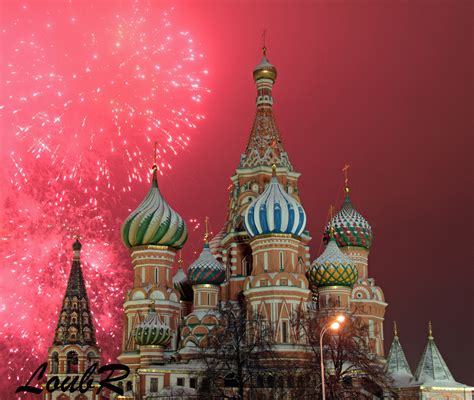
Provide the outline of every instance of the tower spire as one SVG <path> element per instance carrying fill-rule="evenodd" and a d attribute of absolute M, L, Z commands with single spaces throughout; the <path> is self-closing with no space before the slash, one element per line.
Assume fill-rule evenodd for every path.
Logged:
<path fill-rule="evenodd" d="M 398 337 L 398 335 L 397 324 L 395 320 L 393 323 L 394 337 Z"/>
<path fill-rule="evenodd" d="M 262 166 L 269 167 L 274 163 L 279 167 L 284 167 L 293 172 L 293 168 L 282 145 L 279 132 L 273 114 L 273 102 L 272 91 L 277 75 L 277 69 L 267 60 L 266 33 L 266 29 L 262 34 L 263 45 L 261 62 L 253 69 L 253 76 L 257 90 L 257 96 L 256 100 L 257 112 L 245 153 L 241 155 L 239 168 L 253 168 Z"/>
<path fill-rule="evenodd" d="M 77 237 L 72 246 L 74 253 L 73 259 L 66 289 L 53 343 L 56 345 L 77 344 L 82 345 L 96 345 L 95 333 L 85 284 L 80 259 L 80 253 L 83 246 Z"/>
<path fill-rule="evenodd" d="M 434 340 L 431 321 L 428 322 L 428 341 L 418 365 L 415 375 L 416 380 L 422 384 L 429 384 L 435 381 L 448 381 L 455 382 L 455 381 Z"/>

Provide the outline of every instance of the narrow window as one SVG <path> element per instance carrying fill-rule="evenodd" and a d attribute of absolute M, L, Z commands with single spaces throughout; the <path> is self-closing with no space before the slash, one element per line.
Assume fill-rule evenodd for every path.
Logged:
<path fill-rule="evenodd" d="M 371 338 L 375 337 L 374 326 L 374 322 L 373 320 L 369 320 L 369 337 Z"/>
<path fill-rule="evenodd" d="M 265 272 L 268 271 L 268 254 L 266 251 L 264 254 L 264 270 Z"/>
<path fill-rule="evenodd" d="M 158 268 L 156 268 L 154 269 L 155 275 L 155 283 L 158 283 Z"/>
<path fill-rule="evenodd" d="M 153 393 L 157 393 L 158 391 L 158 378 L 151 378 L 150 381 L 150 391 Z"/>
<path fill-rule="evenodd" d="M 183 386 L 184 388 L 185 384 L 185 379 L 183 378 L 177 378 L 177 386 Z"/>
<path fill-rule="evenodd" d="M 197 379 L 195 378 L 190 378 L 190 387 L 196 389 L 197 387 Z"/>
<path fill-rule="evenodd" d="M 284 257 L 283 252 L 279 252 L 280 266 L 280 271 L 283 271 L 284 269 Z"/>
<path fill-rule="evenodd" d="M 288 342 L 287 331 L 287 321 L 283 321 L 282 324 L 282 340 L 285 344 L 286 343 Z"/>
<path fill-rule="evenodd" d="M 52 354 L 51 365 L 51 371 L 52 373 L 57 374 L 58 372 L 59 361 L 59 357 L 57 352 L 55 352 Z"/>

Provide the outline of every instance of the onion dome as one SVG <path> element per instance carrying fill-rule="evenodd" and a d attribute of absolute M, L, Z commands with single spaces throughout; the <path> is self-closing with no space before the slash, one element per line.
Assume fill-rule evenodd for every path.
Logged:
<path fill-rule="evenodd" d="M 334 228 L 336 241 L 340 247 L 351 246 L 363 247 L 369 249 L 371 246 L 373 238 L 372 228 L 367 221 L 359 212 L 355 210 L 350 200 L 349 193 L 349 187 L 345 187 L 346 196 L 342 207 L 338 213 L 334 216 L 327 226 L 326 239 L 329 235 L 329 231 L 331 224 Z"/>
<path fill-rule="evenodd" d="M 154 308 L 150 308 L 148 313 L 143 322 L 139 324 L 135 332 L 135 339 L 138 345 L 143 346 L 150 345 L 154 345 L 166 347 L 169 343 L 171 341 L 172 333 L 169 327 L 161 322 Z"/>
<path fill-rule="evenodd" d="M 183 268 L 183 261 L 180 254 L 178 261 L 179 267 L 176 273 L 173 278 L 173 286 L 180 294 L 181 301 L 186 301 L 188 302 L 193 300 L 193 289 Z"/>
<path fill-rule="evenodd" d="M 199 257 L 191 265 L 188 270 L 188 279 L 192 285 L 206 284 L 219 285 L 225 281 L 225 270 L 221 263 L 217 261 L 210 251 L 209 245 L 206 241 Z"/>
<path fill-rule="evenodd" d="M 253 73 L 253 77 L 255 81 L 262 79 L 269 79 L 275 82 L 277 75 L 277 71 L 275 67 L 271 64 L 269 62 L 266 57 L 266 47 L 263 47 L 263 56 L 261 62 L 254 68 Z"/>
<path fill-rule="evenodd" d="M 157 169 L 155 164 L 153 171 L 153 175 L 152 184 L 148 194 L 136 210 L 131 213 L 122 225 L 122 240 L 127 247 L 147 245 L 154 245 L 169 246 L 178 249 L 182 248 L 187 239 L 187 228 L 185 223 L 181 216 L 172 209 L 164 199 L 159 191 L 157 179 Z"/>
<path fill-rule="evenodd" d="M 324 251 L 312 264 L 309 271 L 310 278 L 310 282 L 317 287 L 334 286 L 343 286 L 352 287 L 357 280 L 358 276 L 358 272 L 355 265 L 339 248 L 334 237 L 331 237 Z"/>
<path fill-rule="evenodd" d="M 298 201 L 288 193 L 278 181 L 276 175 L 276 166 L 273 164 L 273 175 L 270 182 L 262 194 L 259 196 L 250 204 L 245 213 L 245 226 L 248 233 L 251 237 L 267 234 L 291 234 L 297 236 L 301 236 L 306 226 L 306 217 L 304 209 Z"/>

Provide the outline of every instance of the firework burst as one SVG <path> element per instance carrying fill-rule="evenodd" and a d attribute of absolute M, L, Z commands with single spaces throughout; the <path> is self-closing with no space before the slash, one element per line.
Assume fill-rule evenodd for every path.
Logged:
<path fill-rule="evenodd" d="M 3 55 L 0 107 L 4 143 L 2 157 L 6 158 L 3 197 L 4 212 L 0 220 L 2 279 L 0 283 L 0 350 L 7 360 L 0 372 L 6 378 L 0 387 L 10 392 L 46 359 L 46 351 L 51 342 L 65 288 L 72 254 L 70 248 L 74 235 L 81 235 L 83 243 L 82 259 L 98 338 L 106 363 L 116 356 L 119 349 L 124 289 L 131 280 L 128 257 L 120 242 L 118 232 L 122 216 L 113 211 L 119 206 L 127 213 L 125 204 L 137 203 L 132 189 L 148 178 L 149 167 L 153 161 L 153 141 L 158 144 L 156 157 L 161 174 L 170 168 L 174 157 L 188 145 L 199 122 L 203 119 L 201 100 L 209 91 L 203 85 L 207 73 L 203 57 L 188 31 L 177 29 L 173 23 L 173 9 L 161 11 L 137 1 L 110 11 L 99 4 L 86 5 L 55 4 L 55 10 L 35 3 L 20 5 L 6 16 L 2 32 Z"/>

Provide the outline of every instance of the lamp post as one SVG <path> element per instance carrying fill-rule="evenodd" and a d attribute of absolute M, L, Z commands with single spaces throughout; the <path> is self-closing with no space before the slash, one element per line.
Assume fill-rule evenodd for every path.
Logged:
<path fill-rule="evenodd" d="M 323 342 L 323 338 L 325 333 L 330 329 L 334 331 L 337 331 L 345 320 L 345 315 L 338 315 L 335 320 L 328 322 L 322 329 L 320 333 L 320 358 L 321 376 L 322 398 L 324 400 L 326 400 L 325 389 L 325 375 L 324 365 Z"/>

